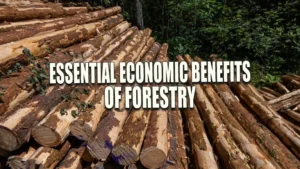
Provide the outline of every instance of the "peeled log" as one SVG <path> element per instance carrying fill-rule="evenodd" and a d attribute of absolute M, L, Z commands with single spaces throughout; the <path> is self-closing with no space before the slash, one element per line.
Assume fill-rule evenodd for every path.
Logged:
<path fill-rule="evenodd" d="M 214 88 L 227 106 L 230 111 L 244 128 L 251 138 L 253 138 L 257 144 L 265 154 L 269 154 L 270 159 L 273 164 L 278 163 L 279 166 L 286 169 L 293 168 L 299 168 L 300 164 L 299 160 L 294 156 L 270 130 L 259 122 L 254 115 L 245 108 L 244 107 L 226 84 L 219 84 L 214 86 Z"/>
<path fill-rule="evenodd" d="M 198 83 L 194 85 L 196 88 L 195 103 L 198 108 L 200 113 L 207 125 L 210 135 L 214 141 L 215 146 L 218 153 L 222 161 L 226 167 L 227 168 L 234 168 L 238 169 L 245 168 L 251 168 L 248 164 L 248 160 L 246 158 L 245 154 L 241 152 L 241 151 L 236 144 L 231 136 L 231 135 L 221 120 L 217 115 L 218 113 L 213 106 L 207 97 L 202 88 Z M 185 61 L 184 60 L 181 56 L 177 56 L 177 60 L 181 61 Z M 191 79 L 191 74 L 189 74 L 189 82 Z M 236 158 L 231 158 L 234 157 Z"/>
<path fill-rule="evenodd" d="M 74 15 L 80 13 L 84 13 L 88 12 L 88 11 L 87 7 L 64 7 L 56 5 L 52 7 L 36 7 L 28 8 L 6 7 L 2 7 L 0 11 L 1 15 L 0 16 L 0 22 L 9 21 L 16 21 L 34 19 L 40 19 L 55 18 L 63 16 Z"/>
<path fill-rule="evenodd" d="M 268 101 L 274 99 L 276 99 L 276 95 L 275 97 L 274 95 L 269 93 L 262 90 L 259 91 L 260 95 L 264 98 L 264 100 Z"/>
<path fill-rule="evenodd" d="M 124 32 L 130 27 L 130 23 L 129 23 L 125 21 L 115 27 L 110 30 L 101 33 L 95 37 L 84 42 L 83 43 L 72 46 L 62 50 L 64 51 L 62 52 L 66 52 L 68 53 L 76 59 L 77 58 L 87 58 L 91 56 L 94 53 L 99 50 L 110 41 L 115 38 L 117 37 Z"/>
<path fill-rule="evenodd" d="M 184 133 L 182 124 L 182 120 L 181 113 L 179 109 L 174 109 L 176 110 L 167 110 L 168 116 L 168 145 L 169 149 L 168 151 L 167 162 L 160 168 L 163 169 L 187 169 L 188 167 L 188 162 L 189 164 L 188 158 L 186 154 L 185 144 Z"/>
<path fill-rule="evenodd" d="M 223 101 L 215 91 L 211 85 L 209 84 L 205 84 L 202 88 L 206 94 L 209 100 L 215 109 L 218 113 L 216 113 L 216 117 L 221 120 L 227 128 L 233 138 L 243 153 L 249 157 L 250 161 L 251 164 L 256 168 L 263 168 L 267 169 L 271 168 L 275 169 L 275 167 L 268 159 L 269 157 L 263 154 L 255 143 L 249 136 L 244 129 L 231 113 Z M 188 55 L 187 56 L 186 54 L 185 59 L 190 65 L 192 60 Z M 274 164 L 277 165 L 277 163 Z M 276 167 L 279 168 L 281 167 Z"/>
<path fill-rule="evenodd" d="M 15 22 L 1 23 L 0 26 L 0 32 L 5 32 L 24 28 L 29 27 L 36 24 L 43 24 L 51 22 L 60 20 L 61 19 L 63 18 L 54 18 L 52 19 L 47 19 L 33 20 L 25 21 Z"/>
<path fill-rule="evenodd" d="M 203 122 L 196 107 L 192 108 L 194 109 L 184 109 L 184 112 L 188 127 L 190 139 L 191 139 L 192 151 L 192 152 L 196 166 L 197 169 L 217 169 L 219 168 L 217 163 L 214 157 L 214 152 L 209 140 L 203 124 Z"/>
<path fill-rule="evenodd" d="M 76 88 L 80 91 L 84 90 L 89 90 L 89 94 L 81 93 L 74 91 L 70 94 L 72 95 L 76 95 L 76 93 L 79 99 L 80 97 L 80 101 L 76 101 L 76 99 L 70 101 L 66 100 L 60 103 L 60 104 L 55 111 L 50 114 L 47 115 L 37 126 L 33 128 L 32 133 L 32 135 L 36 141 L 40 144 L 44 146 L 50 147 L 54 147 L 60 145 L 66 138 L 69 134 L 69 127 L 70 123 L 77 119 L 78 117 L 73 115 L 72 111 L 74 111 L 79 114 L 80 112 L 79 108 L 76 106 L 76 102 L 77 103 L 81 104 L 81 102 L 86 102 L 84 103 L 89 104 L 92 99 L 94 98 L 96 90 L 94 86 L 80 85 L 80 86 Z M 60 110 L 65 109 L 66 113 L 67 114 L 62 114 Z"/>
<path fill-rule="evenodd" d="M 23 49 L 26 48 L 30 51 L 33 56 L 44 56 L 55 49 L 69 46 L 75 43 L 92 37 L 96 35 L 98 30 L 106 30 L 111 28 L 123 21 L 123 17 L 121 15 L 117 15 L 108 18 L 99 22 L 82 25 L 63 30 L 45 34 L 46 35 L 41 35 L 28 38 L 18 41 L 6 44 L 0 46 L 0 51 L 4 52 L 0 57 L 0 67 L 5 64 L 10 60 L 18 57 L 23 54 Z"/>
<path fill-rule="evenodd" d="M 269 99 L 268 104 L 272 106 L 272 108 L 276 111 L 278 111 L 282 109 L 286 109 L 291 108 L 291 107 L 299 104 L 300 102 L 300 89 L 295 91 L 294 91 L 290 93 L 286 94 L 272 100 L 270 100 Z"/>
<path fill-rule="evenodd" d="M 283 109 L 282 114 L 288 115 L 287 116 L 294 120 L 298 123 L 300 123 L 300 113 L 298 113 L 290 109 L 286 109 L 288 110 L 284 110 Z"/>
<path fill-rule="evenodd" d="M 144 142 L 140 157 L 140 160 L 143 166 L 147 168 L 158 168 L 162 166 L 166 162 L 168 150 L 168 143 L 167 128 L 168 116 L 166 111 L 162 110 L 156 110 L 151 112 L 150 118 L 147 131 Z"/>
<path fill-rule="evenodd" d="M 139 109 L 137 110 L 132 110 L 123 127 L 122 131 L 119 135 L 119 137 L 113 148 L 112 155 L 113 159 L 118 163 L 122 165 L 128 165 L 136 163 L 137 160 L 138 162 L 140 152 L 149 121 L 151 110 Z M 157 54 L 159 49 L 160 49 L 160 45 L 156 43 L 153 46 L 142 59 L 142 61 L 150 62 L 154 60 L 155 60 Z"/>
<path fill-rule="evenodd" d="M 86 151 L 86 147 L 82 146 L 78 147 L 80 148 L 72 148 L 65 157 L 63 161 L 55 168 L 60 169 L 79 169 L 83 168 L 83 166 L 82 164 L 87 152 Z"/>
<path fill-rule="evenodd" d="M 261 101 L 250 91 L 245 89 L 245 87 L 241 84 L 234 84 L 234 88 L 237 93 L 260 118 L 264 123 L 266 125 L 279 137 L 286 146 L 290 147 L 290 148 L 299 159 L 300 157 L 300 136 L 287 124 L 283 121 L 282 117 L 279 116 L 272 108 L 267 102 Z"/>
<path fill-rule="evenodd" d="M 40 24 L 36 24 L 22 29 L 12 30 L 8 32 L 6 32 L 0 33 L 0 45 L 7 43 L 12 42 L 23 39 L 29 37 L 31 37 L 39 33 L 49 31 L 57 31 L 73 26 L 97 21 L 103 18 L 115 15 L 121 12 L 121 8 L 119 7 L 112 7 L 114 8 L 109 8 L 102 10 L 94 12 L 84 14 L 80 14 L 69 17 L 63 18 L 59 20 L 55 20 L 50 22 Z"/>
<path fill-rule="evenodd" d="M 92 101 L 92 104 L 95 105 L 95 108 L 82 113 L 79 118 L 75 121 L 71 123 L 70 128 L 71 133 L 76 137 L 80 139 L 87 140 L 88 140 L 88 138 L 92 136 L 96 129 L 102 115 L 105 111 L 104 98 L 104 92 L 106 85 L 101 86 L 98 93 Z M 151 31 L 149 31 L 144 34 L 142 42 L 138 43 L 139 48 L 137 48 L 140 52 L 143 47 L 145 43 L 147 38 L 149 38 Z M 120 58 L 119 61 L 115 62 L 115 66 L 118 67 L 119 63 L 120 60 L 124 60 L 121 58 L 128 57 L 123 55 L 114 53 L 113 55 L 109 57 L 113 62 L 116 58 L 113 57 L 117 56 Z M 127 54 L 130 50 L 127 49 L 128 51 L 124 53 Z M 136 54 L 138 55 L 140 53 L 139 52 Z M 135 49 L 133 49 L 132 53 Z"/>

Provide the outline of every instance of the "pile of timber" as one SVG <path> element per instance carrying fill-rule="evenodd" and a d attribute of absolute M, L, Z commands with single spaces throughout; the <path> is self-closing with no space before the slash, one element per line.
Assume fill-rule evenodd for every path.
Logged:
<path fill-rule="evenodd" d="M 163 62 L 168 61 L 168 45 L 155 42 L 150 29 L 140 30 L 123 20 L 120 7 L 115 7 L 91 11 L 85 7 L 68 7 L 62 4 L 46 4 L 40 1 L 31 0 L 10 2 L 9 0 L 2 0 L 0 9 L 5 12 L 0 14 L 0 47 L 0 162 L 0 168 L 26 169 L 30 168 L 59 168 L 63 169 L 92 168 L 100 169 L 133 168 L 189 169 L 247 168 L 280 169 L 300 168 L 300 138 L 299 134 L 300 112 L 300 75 L 283 75 L 280 81 L 258 89 L 249 84 L 196 84 L 189 82 L 181 85 L 192 85 L 196 86 L 195 107 L 191 109 L 124 109 L 124 92 L 118 109 L 106 110 L 104 104 L 104 89 L 109 85 L 48 85 L 48 75 L 47 62 L 114 62 L 118 72 L 120 62 Z M 202 62 L 201 57 L 177 56 L 178 62 Z M 31 15 L 35 10 L 41 15 Z M 118 82 L 115 86 L 127 86 Z"/>

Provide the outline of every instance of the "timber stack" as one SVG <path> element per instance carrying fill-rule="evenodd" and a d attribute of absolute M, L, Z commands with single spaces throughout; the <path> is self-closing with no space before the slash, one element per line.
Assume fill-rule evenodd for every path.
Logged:
<path fill-rule="evenodd" d="M 120 62 L 162 62 L 169 61 L 168 52 L 168 44 L 155 42 L 150 29 L 140 30 L 123 19 L 120 6 L 105 9 L 82 4 L 45 3 L 38 0 L 0 0 L 0 139 L 0 168 L 26 169 L 31 168 L 57 168 L 66 169 L 89 168 L 106 169 L 113 168 L 186 169 L 190 168 L 201 169 L 235 168 L 290 169 L 300 169 L 300 75 L 283 75 L 280 81 L 269 84 L 259 89 L 249 84 L 237 83 L 225 84 L 199 84 L 191 83 L 190 75 L 188 83 L 183 85 L 195 86 L 196 92 L 195 99 L 188 101 L 196 103 L 193 109 L 125 109 L 125 93 L 121 94 L 120 109 L 106 109 L 104 103 L 104 89 L 111 84 L 99 85 L 48 85 L 49 72 L 47 63 L 88 62 L 115 62 L 115 71 L 118 71 Z M 202 58 L 186 55 L 177 57 L 178 62 L 201 62 Z M 126 87 L 128 85 L 117 82 L 116 86 Z M 212 60 L 219 59 L 214 56 Z"/>

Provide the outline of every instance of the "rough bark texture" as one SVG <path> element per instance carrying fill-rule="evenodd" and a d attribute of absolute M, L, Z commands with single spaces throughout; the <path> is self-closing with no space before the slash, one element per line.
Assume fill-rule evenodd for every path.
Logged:
<path fill-rule="evenodd" d="M 139 156 L 141 148 L 149 121 L 151 110 L 139 109 L 137 110 L 132 110 L 131 114 L 130 114 L 125 123 L 117 141 L 112 152 L 113 159 L 118 163 L 122 165 L 127 165 L 134 164 L 139 158 Z M 152 48 L 148 51 L 142 59 L 141 61 L 151 62 L 151 61 L 155 60 L 157 54 L 160 48 L 160 44 L 154 44 Z M 145 40 L 144 45 L 146 42 Z"/>
<path fill-rule="evenodd" d="M 121 8 L 119 7 L 114 7 L 110 8 L 85 14 L 73 15 L 75 16 L 63 18 L 59 20 L 55 20 L 50 22 L 40 24 L 32 25 L 28 27 L 22 29 L 12 30 L 8 32 L 6 32 L 0 33 L 0 45 L 3 44 L 23 39 L 29 37 L 33 36 L 41 32 L 50 31 L 57 31 L 66 28 L 74 26 L 77 24 L 83 24 L 97 21 L 103 18 L 115 15 L 121 12 Z"/>
<path fill-rule="evenodd" d="M 1 13 L 0 18 L 0 22 L 9 21 L 16 21 L 32 19 L 42 19 L 53 18 L 81 13 L 85 13 L 88 11 L 87 7 L 63 7 L 59 5 L 55 5 L 52 7 L 34 7 L 28 8 L 6 7 L 2 7 L 0 10 Z"/>
<path fill-rule="evenodd" d="M 214 85 L 214 88 L 227 106 L 231 112 L 243 127 L 249 135 L 250 137 L 254 139 L 256 143 L 261 149 L 265 154 L 269 154 L 269 157 L 272 157 L 271 161 L 273 164 L 278 163 L 279 166 L 286 169 L 291 168 L 296 168 L 300 167 L 300 163 L 297 159 L 281 142 L 272 132 L 258 121 L 256 117 L 245 108 L 231 91 L 229 87 L 225 84 Z"/>
<path fill-rule="evenodd" d="M 205 121 L 211 136 L 216 147 L 216 149 L 222 161 L 226 168 L 251 168 L 248 164 L 248 160 L 247 160 L 245 155 L 238 147 L 231 136 L 231 135 L 221 120 L 217 115 L 218 113 L 213 106 L 207 97 L 201 86 L 198 84 L 193 85 L 196 87 L 195 103 L 200 112 L 201 115 Z M 185 61 L 184 60 L 181 56 L 177 56 L 177 60 L 181 61 Z M 191 80 L 191 74 L 189 74 L 189 80 Z"/>
<path fill-rule="evenodd" d="M 0 50 L 4 52 L 0 57 L 0 66 L 4 65 L 10 60 L 18 57 L 23 54 L 23 49 L 26 48 L 30 51 L 33 56 L 46 56 L 49 52 L 52 53 L 56 48 L 60 48 L 69 46 L 77 42 L 88 39 L 92 37 L 97 35 L 97 30 L 100 31 L 106 30 L 111 28 L 123 21 L 123 17 L 121 15 L 117 15 L 108 18 L 104 20 L 98 22 L 86 24 L 59 31 L 54 32 L 28 38 L 18 41 L 2 45 L 0 45 Z"/>
<path fill-rule="evenodd" d="M 194 109 L 184 109 L 184 112 L 187 123 L 189 134 L 191 140 L 192 150 L 192 154 L 194 158 L 195 164 L 197 169 L 218 169 L 218 166 L 216 161 L 214 157 L 214 152 L 211 144 L 209 140 L 203 124 L 203 122 L 196 107 L 192 108 Z"/>
<path fill-rule="evenodd" d="M 300 89 L 295 91 L 294 91 L 290 93 L 286 94 L 274 99 L 268 101 L 268 104 L 272 106 L 272 107 L 275 111 L 279 111 L 279 110 L 291 108 L 291 107 L 299 104 L 300 102 Z"/>
<path fill-rule="evenodd" d="M 135 16 L 136 18 L 136 23 L 139 28 L 140 29 L 144 29 L 144 22 L 143 17 L 142 2 L 139 0 L 135 0 L 136 12 Z"/>
<path fill-rule="evenodd" d="M 279 137 L 286 146 L 290 147 L 290 148 L 299 159 L 300 156 L 300 136 L 287 124 L 283 121 L 282 117 L 279 116 L 272 108 L 268 103 L 260 100 L 250 91 L 245 89 L 247 88 L 242 84 L 234 84 L 234 88 L 237 93 L 260 118 L 263 122 L 266 125 Z"/>

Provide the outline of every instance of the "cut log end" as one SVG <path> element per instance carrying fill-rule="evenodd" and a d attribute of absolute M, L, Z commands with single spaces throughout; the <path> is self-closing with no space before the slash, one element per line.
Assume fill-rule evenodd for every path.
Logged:
<path fill-rule="evenodd" d="M 124 145 L 120 145 L 120 146 L 114 148 L 112 152 L 112 156 L 113 158 L 118 164 L 127 166 L 133 164 L 137 162 L 135 161 L 138 161 L 139 156 L 133 148 L 129 146 Z"/>
<path fill-rule="evenodd" d="M 97 139 L 97 138 L 88 141 L 88 145 L 89 153 L 95 158 L 101 161 L 105 161 L 111 152 L 112 148 L 112 143 L 109 143 L 101 139 Z"/>
<path fill-rule="evenodd" d="M 82 140 L 88 140 L 93 134 L 92 128 L 86 123 L 83 121 L 78 120 L 73 122 L 72 122 L 70 126 L 69 127 L 70 131 L 74 137 L 75 136 L 77 139 Z"/>
<path fill-rule="evenodd" d="M 160 168 L 165 162 L 167 157 L 165 153 L 160 149 L 159 149 L 156 147 L 150 147 L 146 149 L 141 153 L 140 160 L 144 167 L 145 166 L 147 168 Z"/>
<path fill-rule="evenodd" d="M 50 128 L 43 126 L 38 126 L 33 130 L 32 134 L 35 140 L 40 144 L 44 146 L 50 147 L 54 147 L 59 145 L 61 142 L 60 135 Z"/>
<path fill-rule="evenodd" d="M 13 151 L 20 147 L 19 141 L 18 140 L 18 136 L 11 130 L 3 126 L 0 126 L 0 149 L 2 149 L 8 151 Z"/>

